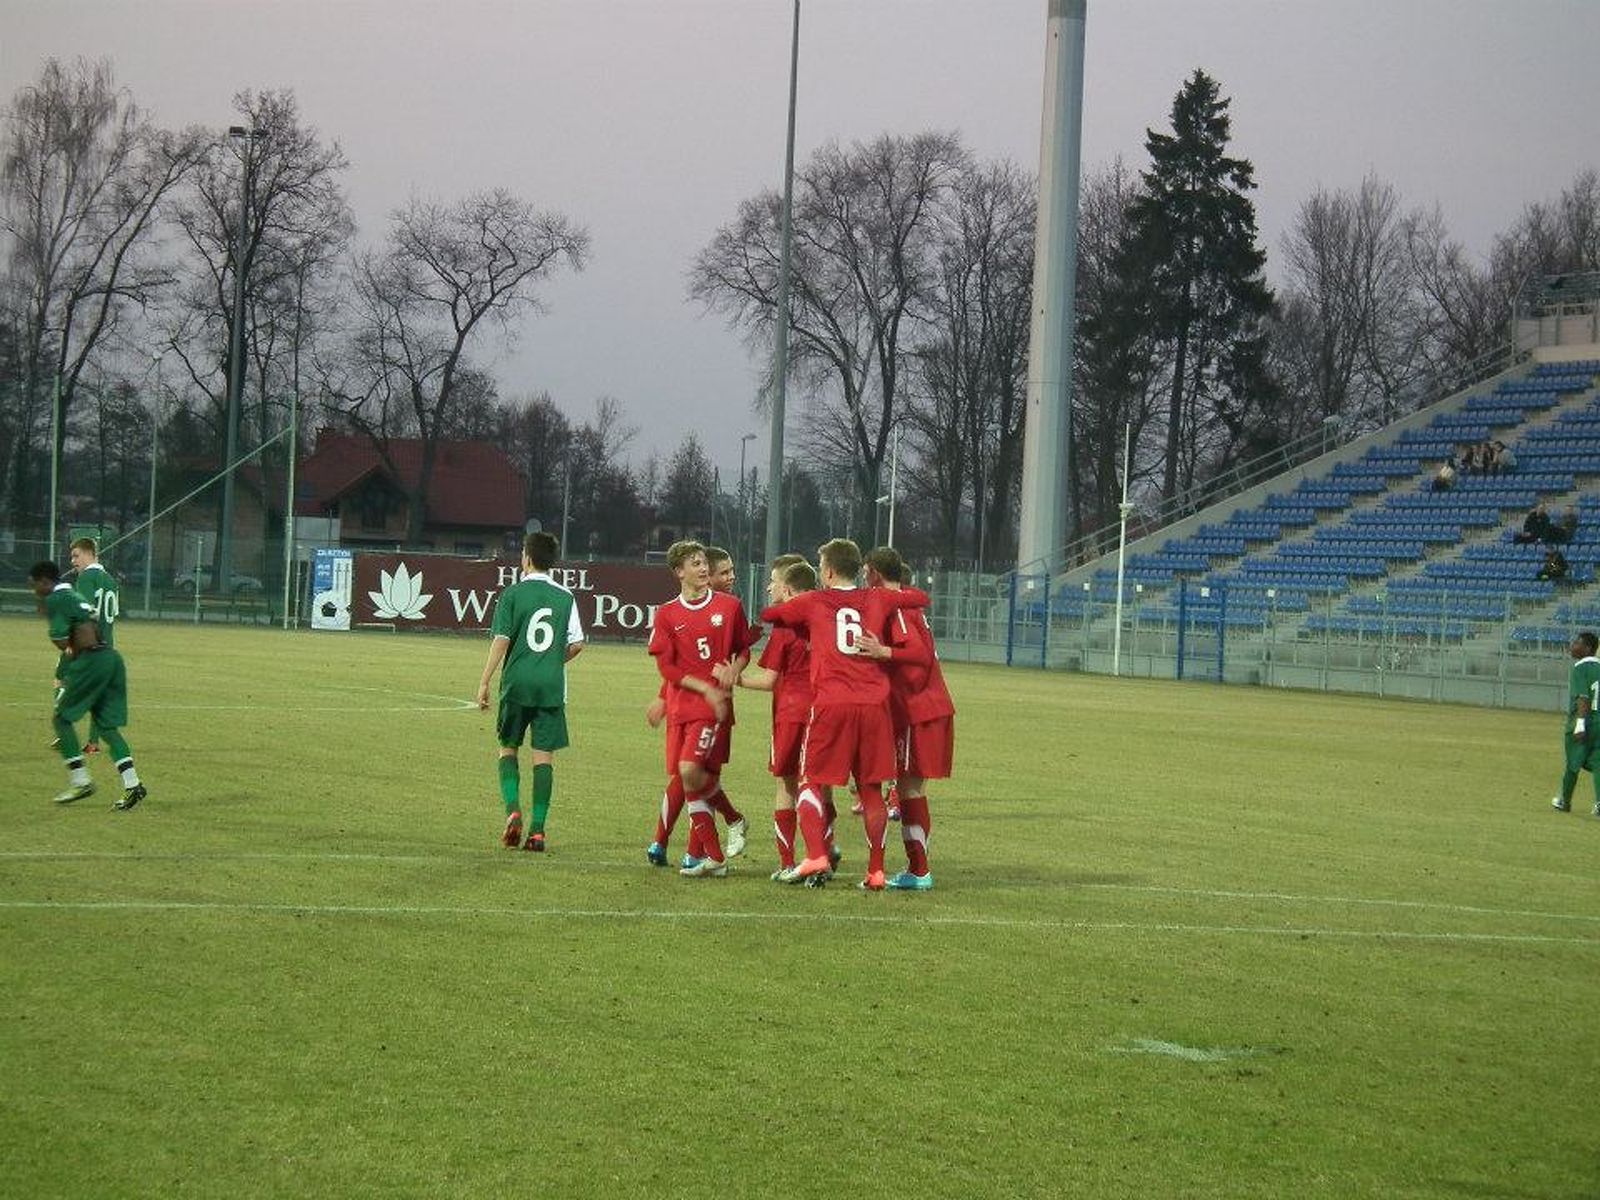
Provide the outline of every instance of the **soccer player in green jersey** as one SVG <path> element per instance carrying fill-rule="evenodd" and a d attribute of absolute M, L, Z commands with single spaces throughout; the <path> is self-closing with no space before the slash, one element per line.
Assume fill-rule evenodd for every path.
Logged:
<path fill-rule="evenodd" d="M 131 748 L 119 731 L 128 721 L 126 669 L 119 653 L 104 643 L 90 607 L 70 585 L 61 582 L 55 562 L 37 562 L 29 572 L 30 587 L 43 603 L 50 639 L 64 654 L 64 664 L 60 669 L 61 683 L 52 718 L 61 754 L 69 773 L 69 787 L 54 798 L 63 805 L 93 795 L 94 785 L 87 771 L 74 726 L 85 715 L 90 715 L 109 748 L 124 785 L 123 797 L 113 806 L 119 810 L 131 809 L 148 795 L 134 768 Z"/>
<path fill-rule="evenodd" d="M 553 754 L 569 745 L 565 713 L 566 689 L 565 665 L 583 649 L 584 636 L 573 593 L 553 580 L 548 572 L 558 557 L 558 543 L 550 533 L 528 533 L 523 543 L 521 580 L 502 591 L 495 603 L 491 645 L 476 697 L 480 711 L 488 708 L 491 681 L 497 669 L 502 672 L 496 734 L 499 741 L 499 783 L 506 814 L 502 843 L 512 849 L 521 841 L 523 820 L 519 803 L 520 781 L 518 751 L 526 735 L 531 742 L 533 774 L 531 828 L 523 849 L 536 852 L 545 850 L 545 825 L 553 791 Z"/>
<path fill-rule="evenodd" d="M 1574 661 L 1569 674 L 1569 708 L 1563 730 L 1565 765 L 1560 794 L 1551 801 L 1557 811 L 1568 812 L 1580 772 L 1587 769 L 1591 773 L 1595 794 L 1594 815 L 1600 818 L 1600 727 L 1600 660 L 1597 656 L 1597 636 L 1593 631 L 1577 633 L 1569 648 L 1569 652 Z"/>
<path fill-rule="evenodd" d="M 73 588 L 90 606 L 104 646 L 115 648 L 115 626 L 120 613 L 119 584 L 98 560 L 98 544 L 94 538 L 85 537 L 72 541 L 69 550 L 69 560 L 77 572 Z M 84 754 L 98 753 L 99 729 L 91 720 L 89 735 L 83 746 Z"/>

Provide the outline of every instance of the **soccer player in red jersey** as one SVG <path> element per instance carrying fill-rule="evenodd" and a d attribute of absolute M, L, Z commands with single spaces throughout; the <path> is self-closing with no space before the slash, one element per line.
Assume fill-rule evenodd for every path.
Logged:
<path fill-rule="evenodd" d="M 894 615 L 886 642 L 864 633 L 858 643 L 861 652 L 887 665 L 891 690 L 891 716 L 894 723 L 903 842 L 909 868 L 887 880 L 887 887 L 905 890 L 931 890 L 933 882 L 928 856 L 931 827 L 926 780 L 948 778 L 953 765 L 955 707 L 942 676 L 931 631 L 924 612 L 901 610 Z M 897 552 L 887 547 L 873 550 L 866 557 L 868 586 L 897 591 L 909 580 L 909 573 Z"/>
<path fill-rule="evenodd" d="M 774 836 L 780 867 L 770 877 L 776 881 L 796 866 L 795 853 L 801 749 L 812 703 L 809 644 L 791 629 L 778 627 L 769 636 L 756 666 L 746 670 L 738 680 L 739 686 L 772 692 L 772 736 L 768 770 L 777 780 L 774 807 Z M 773 561 L 767 591 L 772 604 L 780 604 L 817 587 L 816 571 L 799 555 L 784 555 Z"/>
<path fill-rule="evenodd" d="M 667 561 L 680 585 L 680 595 L 657 608 L 649 648 L 668 687 L 667 737 L 667 768 L 675 772 L 669 786 L 669 798 L 678 798 L 689 809 L 691 825 L 689 853 L 695 861 L 679 872 L 689 877 L 724 876 L 727 872 L 710 801 L 720 787 L 720 772 L 728 757 L 733 719 L 730 686 L 744 664 L 752 638 L 741 604 L 733 596 L 713 591 L 709 586 L 710 573 L 703 546 L 689 541 L 676 543 L 667 551 Z"/>
<path fill-rule="evenodd" d="M 810 649 L 813 707 L 805 738 L 797 812 L 808 855 L 789 878 L 796 883 L 832 873 L 827 850 L 823 787 L 844 785 L 853 775 L 859 786 L 868 845 L 868 867 L 862 888 L 876 891 L 886 886 L 883 864 L 887 816 L 880 784 L 895 777 L 893 731 L 888 710 L 889 684 L 883 668 L 857 651 L 861 633 L 870 631 L 882 641 L 894 609 L 926 605 L 927 596 L 915 590 L 866 589 L 855 586 L 862 564 L 860 549 L 848 539 L 832 539 L 819 550 L 823 589 L 803 594 L 763 610 L 762 621 L 804 633 Z"/>

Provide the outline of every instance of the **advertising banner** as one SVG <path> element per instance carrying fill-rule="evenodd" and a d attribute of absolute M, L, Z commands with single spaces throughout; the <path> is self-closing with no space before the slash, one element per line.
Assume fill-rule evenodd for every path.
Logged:
<path fill-rule="evenodd" d="M 347 630 L 351 628 L 352 583 L 354 551 L 332 548 L 318 548 L 313 551 L 311 578 L 311 628 L 327 630 Z"/>
<path fill-rule="evenodd" d="M 314 628 L 381 625 L 434 630 L 485 630 L 491 624 L 495 596 L 519 578 L 520 566 L 509 560 L 467 560 L 437 554 L 356 553 L 345 602 L 348 624 L 342 626 L 316 625 L 321 603 L 314 605 Z M 574 566 L 558 566 L 550 572 L 555 581 L 574 593 L 586 635 L 592 638 L 646 639 L 657 604 L 677 594 L 672 576 L 663 568 L 592 563 Z M 337 596 L 329 598 L 330 607 L 337 608 Z"/>

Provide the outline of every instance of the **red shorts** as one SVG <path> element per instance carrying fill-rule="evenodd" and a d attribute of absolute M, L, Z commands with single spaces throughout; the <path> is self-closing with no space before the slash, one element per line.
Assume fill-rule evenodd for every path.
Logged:
<path fill-rule="evenodd" d="M 863 784 L 881 783 L 895 778 L 895 750 L 892 723 L 886 706 L 870 704 L 832 706 L 814 709 L 806 731 L 801 774 L 807 782 L 821 786 L 842 786 L 852 778 Z"/>
<path fill-rule="evenodd" d="M 769 773 L 776 777 L 798 776 L 801 772 L 806 723 L 797 721 L 783 721 L 774 723 L 769 760 Z"/>
<path fill-rule="evenodd" d="M 709 771 L 715 772 L 728 762 L 731 745 L 731 728 L 725 723 L 697 720 L 668 726 L 666 737 L 666 764 L 669 775 L 676 775 L 682 762 L 694 762 Z"/>
<path fill-rule="evenodd" d="M 897 731 L 896 757 L 900 775 L 926 779 L 944 779 L 950 776 L 953 764 L 954 736 L 954 718 L 947 716 L 907 727 Z"/>

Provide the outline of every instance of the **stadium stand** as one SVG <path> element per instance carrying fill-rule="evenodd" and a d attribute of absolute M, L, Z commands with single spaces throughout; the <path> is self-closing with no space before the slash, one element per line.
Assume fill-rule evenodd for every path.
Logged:
<path fill-rule="evenodd" d="M 1296 620 L 1298 636 L 1397 636 L 1445 640 L 1472 637 L 1487 621 L 1522 644 L 1565 643 L 1575 623 L 1600 624 L 1600 599 L 1568 600 L 1595 581 L 1600 552 L 1600 359 L 1535 365 L 1447 409 L 1422 426 L 1377 441 L 1358 458 L 1271 492 L 1260 503 L 1127 559 L 1125 596 L 1137 594 L 1141 620 L 1204 620 L 1239 630 Z M 1545 547 L 1512 541 L 1527 510 L 1540 500 L 1555 514 L 1577 510 L 1577 536 L 1561 547 L 1572 571 L 1560 585 L 1537 578 Z M 1505 442 L 1516 455 L 1516 469 L 1498 474 L 1462 472 L 1453 489 L 1436 493 L 1431 486 L 1437 466 L 1461 448 L 1495 439 Z M 1059 589 L 1047 604 L 1055 618 L 1104 619 L 1105 606 L 1116 600 L 1116 571 L 1103 567 L 1083 586 Z M 1044 616 L 1044 600 L 1033 601 L 1031 618 Z"/>

